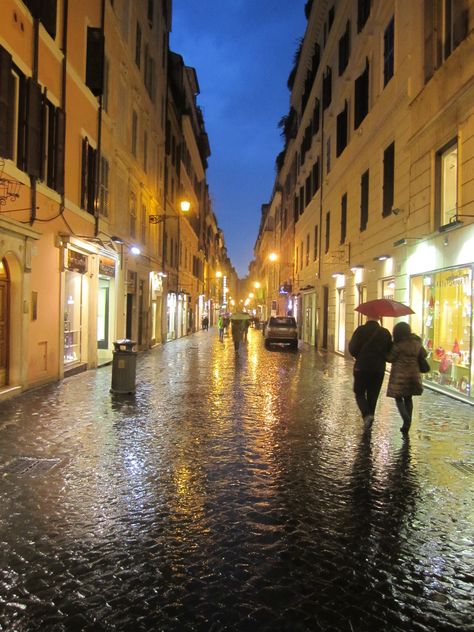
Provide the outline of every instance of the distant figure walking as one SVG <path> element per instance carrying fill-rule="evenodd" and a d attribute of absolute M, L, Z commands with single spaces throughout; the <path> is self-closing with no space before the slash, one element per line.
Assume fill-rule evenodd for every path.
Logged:
<path fill-rule="evenodd" d="M 234 345 L 235 352 L 239 350 L 240 343 L 242 340 L 244 328 L 244 321 L 239 319 L 231 319 L 231 333 Z"/>
<path fill-rule="evenodd" d="M 399 322 L 393 328 L 393 345 L 387 357 L 388 361 L 392 363 L 386 396 L 395 398 L 396 405 L 403 421 L 400 431 L 405 434 L 409 431 L 412 422 L 413 404 L 412 397 L 421 395 L 423 391 L 422 381 L 418 359 L 420 355 L 426 358 L 427 354 L 419 337 L 411 332 L 410 324 L 403 322 Z"/>
<path fill-rule="evenodd" d="M 219 341 L 222 342 L 223 342 L 224 336 L 224 319 L 222 315 L 219 315 L 218 320 L 217 326 L 218 326 L 219 337 Z"/>
<path fill-rule="evenodd" d="M 248 340 L 248 332 L 250 325 L 250 319 L 245 319 L 247 320 L 243 321 L 243 338 L 244 342 L 247 342 Z"/>
<path fill-rule="evenodd" d="M 209 323 L 209 319 L 207 315 L 204 315 L 202 319 L 202 329 L 206 331 L 208 330 Z"/>
<path fill-rule="evenodd" d="M 365 324 L 360 326 L 355 330 L 349 343 L 349 351 L 356 360 L 353 371 L 354 379 L 353 389 L 355 394 L 356 401 L 364 421 L 366 428 L 370 427 L 374 420 L 375 409 L 384 378 L 386 357 L 391 347 L 392 339 L 390 332 L 379 324 L 378 319 L 369 319 Z"/>

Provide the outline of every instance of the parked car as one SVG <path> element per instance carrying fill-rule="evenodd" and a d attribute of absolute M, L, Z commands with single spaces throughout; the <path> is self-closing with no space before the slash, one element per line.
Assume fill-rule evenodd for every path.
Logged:
<path fill-rule="evenodd" d="M 294 317 L 284 316 L 269 317 L 271 318 L 267 322 L 264 333 L 264 342 L 265 348 L 269 348 L 271 344 L 278 343 L 282 343 L 289 344 L 294 349 L 298 349 L 298 333 L 296 321 Z"/>

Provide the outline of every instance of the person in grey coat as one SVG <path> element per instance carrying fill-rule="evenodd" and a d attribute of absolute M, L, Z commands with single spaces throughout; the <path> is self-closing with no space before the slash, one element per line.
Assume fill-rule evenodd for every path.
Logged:
<path fill-rule="evenodd" d="M 366 428 L 370 428 L 374 420 L 375 409 L 384 378 L 386 357 L 391 347 L 392 339 L 390 332 L 379 324 L 377 319 L 372 318 L 355 330 L 349 342 L 349 352 L 356 359 L 353 372 L 354 378 L 353 391 Z"/>
<path fill-rule="evenodd" d="M 393 329 L 393 345 L 387 357 L 388 362 L 392 364 L 387 390 L 387 396 L 394 398 L 398 409 L 403 421 L 403 425 L 400 429 L 402 433 L 408 433 L 412 421 L 413 405 L 412 397 L 421 395 L 423 391 L 422 380 L 418 360 L 419 355 L 426 357 L 427 353 L 423 346 L 420 338 L 411 332 L 410 324 L 403 322 L 398 322 Z"/>

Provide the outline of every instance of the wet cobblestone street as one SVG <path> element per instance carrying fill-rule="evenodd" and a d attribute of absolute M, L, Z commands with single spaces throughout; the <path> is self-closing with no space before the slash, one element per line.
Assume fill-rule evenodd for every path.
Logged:
<path fill-rule="evenodd" d="M 473 630 L 474 532 L 474 407 L 427 390 L 415 403 L 414 423 L 408 439 L 403 439 L 394 401 L 385 397 L 384 385 L 372 431 L 364 433 L 352 394 L 351 361 L 301 345 L 298 352 L 264 349 L 261 332 L 250 330 L 249 342 L 235 354 L 230 337 L 220 344 L 215 330 L 208 330 L 153 350 L 138 357 L 136 397 L 110 395 L 111 367 L 90 371 L 0 404 L 0 542 L 0 629 L 6 631 L 229 631 L 466 632 Z"/>

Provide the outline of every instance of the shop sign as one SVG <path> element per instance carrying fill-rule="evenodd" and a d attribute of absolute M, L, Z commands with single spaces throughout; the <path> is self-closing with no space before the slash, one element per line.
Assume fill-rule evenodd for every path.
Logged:
<path fill-rule="evenodd" d="M 101 256 L 99 259 L 99 274 L 104 276 L 111 277 L 115 277 L 115 261 L 114 259 Z"/>
<path fill-rule="evenodd" d="M 87 271 L 87 263 L 88 259 L 87 255 L 81 253 L 77 251 L 71 249 L 67 249 L 67 255 L 66 268 L 71 271 L 77 272 L 84 275 Z"/>
<path fill-rule="evenodd" d="M 335 250 L 329 252 L 324 255 L 324 262 L 327 264 L 345 264 L 349 263 L 349 248 L 347 244 L 339 249 Z"/>

